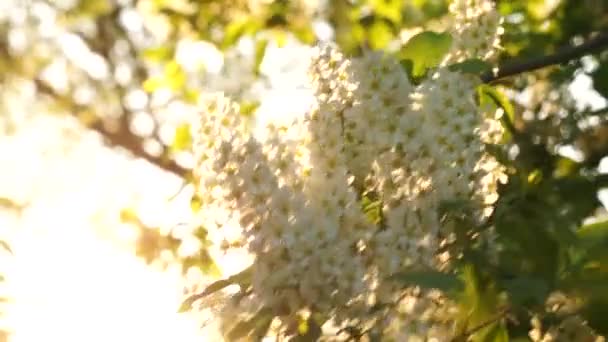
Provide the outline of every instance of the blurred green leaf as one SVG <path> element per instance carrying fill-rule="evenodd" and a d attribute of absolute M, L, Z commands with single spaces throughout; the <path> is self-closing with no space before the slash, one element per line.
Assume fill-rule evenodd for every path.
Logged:
<path fill-rule="evenodd" d="M 142 86 L 145 91 L 150 93 L 161 89 L 168 89 L 174 91 L 181 91 L 185 85 L 187 76 L 184 70 L 174 59 L 165 64 L 163 75 L 155 75 L 150 77 L 144 81 Z"/>
<path fill-rule="evenodd" d="M 452 292 L 461 290 L 463 287 L 462 281 L 455 275 L 432 270 L 426 271 L 408 271 L 400 272 L 390 277 L 390 279 L 400 282 L 405 286 L 419 286 L 426 289 L 437 289 L 446 292 Z"/>
<path fill-rule="evenodd" d="M 437 67 L 447 53 L 448 53 L 452 43 L 452 37 L 447 33 L 438 33 L 431 31 L 425 31 L 412 37 L 401 49 L 399 56 L 401 60 L 410 60 L 412 63 L 412 77 L 417 78 L 423 76 L 427 69 Z"/>
<path fill-rule="evenodd" d="M 480 103 L 483 103 L 489 99 L 498 107 L 503 109 L 504 112 L 501 118 L 501 122 L 505 128 L 505 135 L 503 138 L 504 142 L 510 140 L 512 135 L 516 134 L 517 132 L 513 124 L 515 117 L 515 111 L 513 106 L 507 96 L 495 87 L 483 84 L 478 87 L 478 92 L 480 99 Z"/>
<path fill-rule="evenodd" d="M 593 81 L 593 86 L 595 90 L 601 94 L 604 98 L 608 98 L 608 64 L 602 63 L 591 73 L 591 77 Z"/>
<path fill-rule="evenodd" d="M 71 12 L 75 15 L 96 17 L 108 14 L 113 10 L 114 6 L 112 2 L 108 0 L 80 0 L 75 8 Z"/>
<path fill-rule="evenodd" d="M 202 205 L 202 203 L 200 197 L 197 196 L 199 195 L 193 195 L 193 196 L 190 201 L 190 205 L 192 212 L 197 212 L 201 209 Z"/>
<path fill-rule="evenodd" d="M 375 20 L 369 28 L 368 34 L 369 36 L 369 43 L 371 48 L 376 50 L 385 48 L 391 41 L 394 37 L 393 33 L 390 27 L 387 23 L 382 20 Z"/>
<path fill-rule="evenodd" d="M 299 41 L 305 44 L 313 44 L 315 41 L 316 37 L 312 25 L 306 25 L 302 26 L 293 26 L 289 29 L 295 36 Z"/>
<path fill-rule="evenodd" d="M 508 293 L 510 302 L 522 306 L 528 305 L 533 307 L 544 304 L 546 298 L 550 292 L 550 288 L 542 278 L 530 276 L 520 276 L 513 279 L 505 280 L 501 282 L 502 285 Z"/>
<path fill-rule="evenodd" d="M 185 89 L 184 89 L 182 94 L 183 98 L 187 103 L 196 105 L 198 102 L 200 96 L 200 92 L 198 89 L 192 88 L 187 88 Z"/>
<path fill-rule="evenodd" d="M 268 44 L 268 40 L 266 39 L 259 39 L 256 43 L 255 48 L 254 69 L 254 73 L 259 76 L 260 72 L 260 66 L 264 58 Z"/>
<path fill-rule="evenodd" d="M 152 76 L 143 82 L 142 86 L 145 92 L 151 93 L 165 86 L 165 78 L 162 76 Z"/>
<path fill-rule="evenodd" d="M 375 14 L 380 17 L 385 18 L 389 20 L 394 23 L 400 23 L 402 19 L 402 9 L 403 1 L 399 0 L 370 0 L 368 2 L 372 9 Z"/>
<path fill-rule="evenodd" d="M 447 66 L 450 71 L 472 74 L 476 75 L 480 75 L 485 72 L 492 69 L 492 65 L 486 62 L 479 59 L 469 59 L 462 62 Z"/>
<path fill-rule="evenodd" d="M 608 242 L 608 221 L 602 221 L 583 226 L 577 230 L 576 235 L 577 233 L 578 238 L 582 241 L 586 248 L 593 248 L 599 245 L 604 244 Z"/>
<path fill-rule="evenodd" d="M 253 317 L 247 320 L 239 322 L 231 329 L 227 336 L 229 341 L 237 340 L 253 334 L 257 334 L 258 339 L 262 339 L 261 338 L 262 331 L 265 334 L 272 321 L 273 317 L 271 310 L 266 308 L 263 308 L 256 313 Z"/>
<path fill-rule="evenodd" d="M 375 224 L 381 223 L 382 218 L 382 203 L 380 199 L 373 200 L 370 196 L 365 195 L 362 199 L 362 207 L 363 211 L 366 215 L 369 221 Z"/>
<path fill-rule="evenodd" d="M 235 21 L 231 23 L 225 28 L 224 37 L 220 48 L 225 49 L 234 45 L 242 36 L 255 33 L 263 27 L 260 21 L 252 17 L 248 17 L 240 20 Z"/>
<path fill-rule="evenodd" d="M 13 253 L 11 248 L 9 244 L 6 242 L 2 240 L 0 240 L 0 248 L 1 248 L 7 251 L 12 254 Z"/>
<path fill-rule="evenodd" d="M 608 299 L 594 299 L 596 300 L 591 300 L 586 303 L 585 304 L 581 311 L 582 317 L 587 321 L 588 325 L 598 333 L 604 335 L 608 334 Z"/>
<path fill-rule="evenodd" d="M 192 144 L 192 137 L 190 131 L 190 126 L 187 122 L 179 125 L 176 129 L 173 141 L 171 148 L 174 151 L 181 151 L 186 150 L 190 148 Z"/>
<path fill-rule="evenodd" d="M 463 267 L 461 277 L 464 287 L 458 302 L 460 306 L 458 321 L 458 329 L 462 335 L 472 331 L 471 340 L 476 342 L 487 341 L 504 341 L 505 334 L 503 324 L 499 318 L 501 313 L 500 309 L 503 305 L 500 295 L 495 283 L 488 275 L 481 272 L 474 266 L 469 264 Z"/>
<path fill-rule="evenodd" d="M 184 274 L 189 268 L 194 267 L 199 268 L 204 274 L 212 276 L 219 276 L 221 273 L 217 265 L 206 249 L 203 248 L 197 253 L 195 255 L 184 258 L 181 263 Z"/>
<path fill-rule="evenodd" d="M 581 250 L 585 256 L 585 267 L 595 269 L 601 272 L 606 272 L 608 275 L 608 221 L 604 221 L 586 225 L 577 230 L 576 235 L 579 241 Z"/>
<path fill-rule="evenodd" d="M 317 322 L 313 317 L 313 314 L 306 320 L 301 320 L 301 321 L 298 327 L 298 334 L 290 339 L 289 342 L 313 342 L 318 341 L 322 334 L 322 330 L 320 326 Z"/>
<path fill-rule="evenodd" d="M 260 106 L 260 102 L 256 101 L 244 101 L 240 103 L 240 113 L 245 116 L 252 116 L 259 107 Z"/>
<path fill-rule="evenodd" d="M 185 299 L 182 303 L 179 309 L 179 312 L 184 312 L 190 310 L 192 306 L 196 301 L 216 292 L 221 290 L 231 285 L 235 284 L 242 285 L 250 282 L 252 269 L 253 268 L 249 267 L 244 270 L 236 274 L 225 279 L 219 280 L 213 283 L 208 286 L 200 293 L 192 295 Z"/>
<path fill-rule="evenodd" d="M 149 61 L 158 63 L 165 62 L 169 60 L 173 57 L 174 51 L 173 47 L 166 45 L 145 49 L 142 53 L 143 58 Z"/>
<path fill-rule="evenodd" d="M 505 324 L 501 322 L 496 323 L 491 325 L 490 330 L 481 339 L 477 338 L 475 339 L 476 341 L 491 342 L 509 342 L 509 336 L 508 331 Z"/>
<path fill-rule="evenodd" d="M 171 90 L 175 91 L 182 90 L 185 84 L 186 80 L 186 74 L 181 65 L 176 62 L 178 61 L 171 61 L 166 64 L 164 72 L 164 77 L 167 87 Z"/>

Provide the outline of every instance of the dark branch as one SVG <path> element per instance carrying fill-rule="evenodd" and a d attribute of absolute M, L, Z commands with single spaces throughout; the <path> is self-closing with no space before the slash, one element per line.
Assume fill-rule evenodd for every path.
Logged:
<path fill-rule="evenodd" d="M 70 97 L 56 93 L 53 88 L 38 79 L 33 80 L 39 91 L 71 107 L 68 111 L 86 126 L 101 135 L 104 140 L 109 146 L 121 148 L 126 150 L 136 157 L 144 159 L 162 169 L 181 177 L 186 176 L 190 172 L 166 156 L 164 152 L 159 156 L 149 154 L 143 147 L 143 139 L 133 134 L 129 126 L 130 113 L 121 102 L 121 113 L 117 119 L 109 123 L 102 120 L 100 116 L 95 114 L 96 121 L 88 122 L 78 115 L 84 108 L 73 103 Z M 130 53 L 136 57 L 138 51 L 133 45 L 127 34 L 120 25 L 116 25 L 121 10 L 118 6 L 108 14 L 98 17 L 96 23 L 99 34 L 97 39 L 92 40 L 82 36 L 81 37 L 93 51 L 104 57 L 109 63 L 113 64 L 110 52 L 113 46 L 112 42 L 117 35 L 129 44 Z M 135 76 L 138 82 L 145 78 L 145 70 L 141 64 L 135 64 Z M 125 90 L 116 86 L 116 90 L 122 98 Z"/>
<path fill-rule="evenodd" d="M 73 108 L 70 108 L 70 113 L 76 117 L 85 126 L 95 131 L 102 136 L 105 142 L 114 147 L 122 148 L 130 152 L 133 156 L 144 159 L 149 162 L 164 170 L 172 173 L 180 177 L 186 176 L 189 171 L 168 158 L 162 156 L 155 156 L 146 152 L 142 144 L 142 139 L 133 134 L 129 128 L 128 115 L 123 112 L 118 120 L 111 125 L 107 125 L 96 115 L 97 120 L 92 123 L 85 122 L 78 114 L 82 108 L 79 109 L 77 105 L 74 105 L 70 99 L 56 93 L 54 90 L 39 79 L 35 79 L 34 81 L 39 92 L 47 95 L 55 99 L 61 99 L 61 102 L 70 104 Z"/>
<path fill-rule="evenodd" d="M 595 37 L 580 45 L 564 47 L 552 55 L 538 57 L 526 60 L 510 62 L 498 67 L 497 70 L 486 72 L 480 77 L 484 83 L 490 83 L 503 78 L 520 74 L 526 72 L 532 71 L 556 64 L 564 63 L 583 56 L 601 51 L 608 48 L 608 32 L 603 32 L 596 35 Z"/>
<path fill-rule="evenodd" d="M 91 125 L 88 125 L 88 128 L 92 129 L 100 134 L 109 145 L 116 147 L 124 148 L 136 157 L 142 158 L 164 170 L 175 174 L 180 177 L 183 177 L 189 172 L 170 159 L 148 154 L 143 147 L 141 138 L 140 139 L 131 132 L 125 117 L 121 117 L 117 129 L 111 131 L 104 126 L 103 122 L 99 121 Z"/>

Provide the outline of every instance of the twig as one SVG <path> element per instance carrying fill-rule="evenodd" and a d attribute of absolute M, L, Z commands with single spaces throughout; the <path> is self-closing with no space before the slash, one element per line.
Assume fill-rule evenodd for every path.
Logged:
<path fill-rule="evenodd" d="M 461 341 L 487 327 L 495 323 L 504 318 L 508 315 L 510 311 L 510 307 L 505 307 L 499 311 L 495 316 L 489 319 L 482 322 L 476 326 L 462 333 L 458 336 L 453 339 L 453 341 Z"/>
<path fill-rule="evenodd" d="M 556 64 L 560 64 L 593 53 L 602 51 L 608 47 L 608 32 L 603 32 L 598 34 L 593 38 L 579 45 L 565 47 L 559 50 L 555 53 L 551 55 L 538 57 L 526 60 L 520 61 L 509 62 L 499 67 L 495 70 L 484 73 L 481 78 L 484 83 L 490 83 L 503 78 L 520 74 L 526 72 L 532 71 Z"/>
<path fill-rule="evenodd" d="M 126 113 L 122 113 L 117 125 L 110 130 L 100 119 L 92 123 L 88 123 L 77 115 L 79 111 L 75 107 L 70 112 L 84 125 L 88 128 L 93 130 L 100 134 L 103 138 L 110 146 L 122 148 L 128 151 L 136 157 L 142 158 L 164 170 L 172 173 L 180 177 L 183 177 L 188 174 L 188 170 L 182 167 L 173 161 L 162 156 L 154 156 L 147 153 L 143 147 L 141 139 L 132 133 L 130 130 Z M 65 100 L 68 103 L 72 103 L 69 99 L 59 94 L 39 79 L 34 80 L 38 91 L 55 99 Z"/>

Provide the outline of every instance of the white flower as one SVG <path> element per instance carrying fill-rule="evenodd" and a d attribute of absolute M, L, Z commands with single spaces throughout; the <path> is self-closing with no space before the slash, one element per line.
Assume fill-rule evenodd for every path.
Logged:
<path fill-rule="evenodd" d="M 199 196 L 204 199 L 201 214 L 220 219 L 238 219 L 242 229 L 240 237 L 226 230 L 226 239 L 242 241 L 255 258 L 253 263 L 252 296 L 266 307 L 294 314 L 303 310 L 320 311 L 334 316 L 337 322 L 365 318 L 367 308 L 375 303 L 395 301 L 405 293 L 415 297 L 415 310 L 406 304 L 406 318 L 396 315 L 399 324 L 389 320 L 387 331 L 410 338 L 444 340 L 451 330 L 443 323 L 446 310 L 438 310 L 437 301 L 447 308 L 451 305 L 439 295 L 423 293 L 414 288 L 405 289 L 387 277 L 407 269 L 444 267 L 450 260 L 449 253 L 438 256 L 438 248 L 453 235 L 453 224 L 440 216 L 441 204 L 447 200 L 469 199 L 473 201 L 476 219 L 483 220 L 490 214 L 487 207 L 496 200 L 497 182 L 504 177 L 501 165 L 484 151 L 484 143 L 497 142 L 503 132 L 494 115 L 478 107 L 474 98 L 477 82 L 469 76 L 441 68 L 417 86 L 412 85 L 395 59 L 380 53 L 367 53 L 356 59 L 348 59 L 330 45 L 315 50 L 309 72 L 316 100 L 305 117 L 296 120 L 289 126 L 269 125 L 265 141 L 258 141 L 245 130 L 236 105 L 224 97 L 206 102 L 200 123 L 195 132 L 195 153 L 198 163 L 196 170 Z M 483 1 L 479 9 L 460 8 L 464 22 L 488 12 Z M 376 201 L 363 210 L 361 201 L 364 196 L 367 202 Z M 213 214 L 218 208 L 226 212 L 222 217 Z"/>
<path fill-rule="evenodd" d="M 486 60 L 494 57 L 499 49 L 500 36 L 503 34 L 502 23 L 502 19 L 495 9 L 493 1 L 487 0 L 453 0 L 449 7 L 450 12 L 453 20 L 451 33 L 453 38 L 452 48 L 445 62 L 450 63 L 461 62 L 466 59 L 475 58 Z"/>

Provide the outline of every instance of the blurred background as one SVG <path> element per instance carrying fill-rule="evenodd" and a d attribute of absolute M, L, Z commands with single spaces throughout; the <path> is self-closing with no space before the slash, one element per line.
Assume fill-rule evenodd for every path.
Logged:
<path fill-rule="evenodd" d="M 306 73 L 311 45 L 333 41 L 351 56 L 368 49 L 397 52 L 407 39 L 422 30 L 446 30 L 447 0 L 235 0 L 231 1 L 175 0 L 0 0 L 0 242 L 0 341 L 25 342 L 50 341 L 199 341 L 219 339 L 206 314 L 177 314 L 185 292 L 195 290 L 212 279 L 238 272 L 249 262 L 245 253 L 225 253 L 225 249 L 196 222 L 197 200 L 193 190 L 190 124 L 198 115 L 195 103 L 199 97 L 219 91 L 237 99 L 253 130 L 267 122 L 288 119 L 305 111 L 311 99 Z M 501 85 L 515 106 L 515 126 L 535 147 L 531 155 L 516 157 L 528 164 L 555 172 L 597 169 L 608 152 L 608 127 L 606 123 L 608 87 L 608 53 L 603 52 L 504 80 Z M 608 28 L 608 0 L 496 0 L 496 6 L 505 17 L 502 50 L 496 63 L 548 55 L 567 45 L 577 45 Z M 590 220 L 605 215 L 602 204 L 592 204 Z"/>

